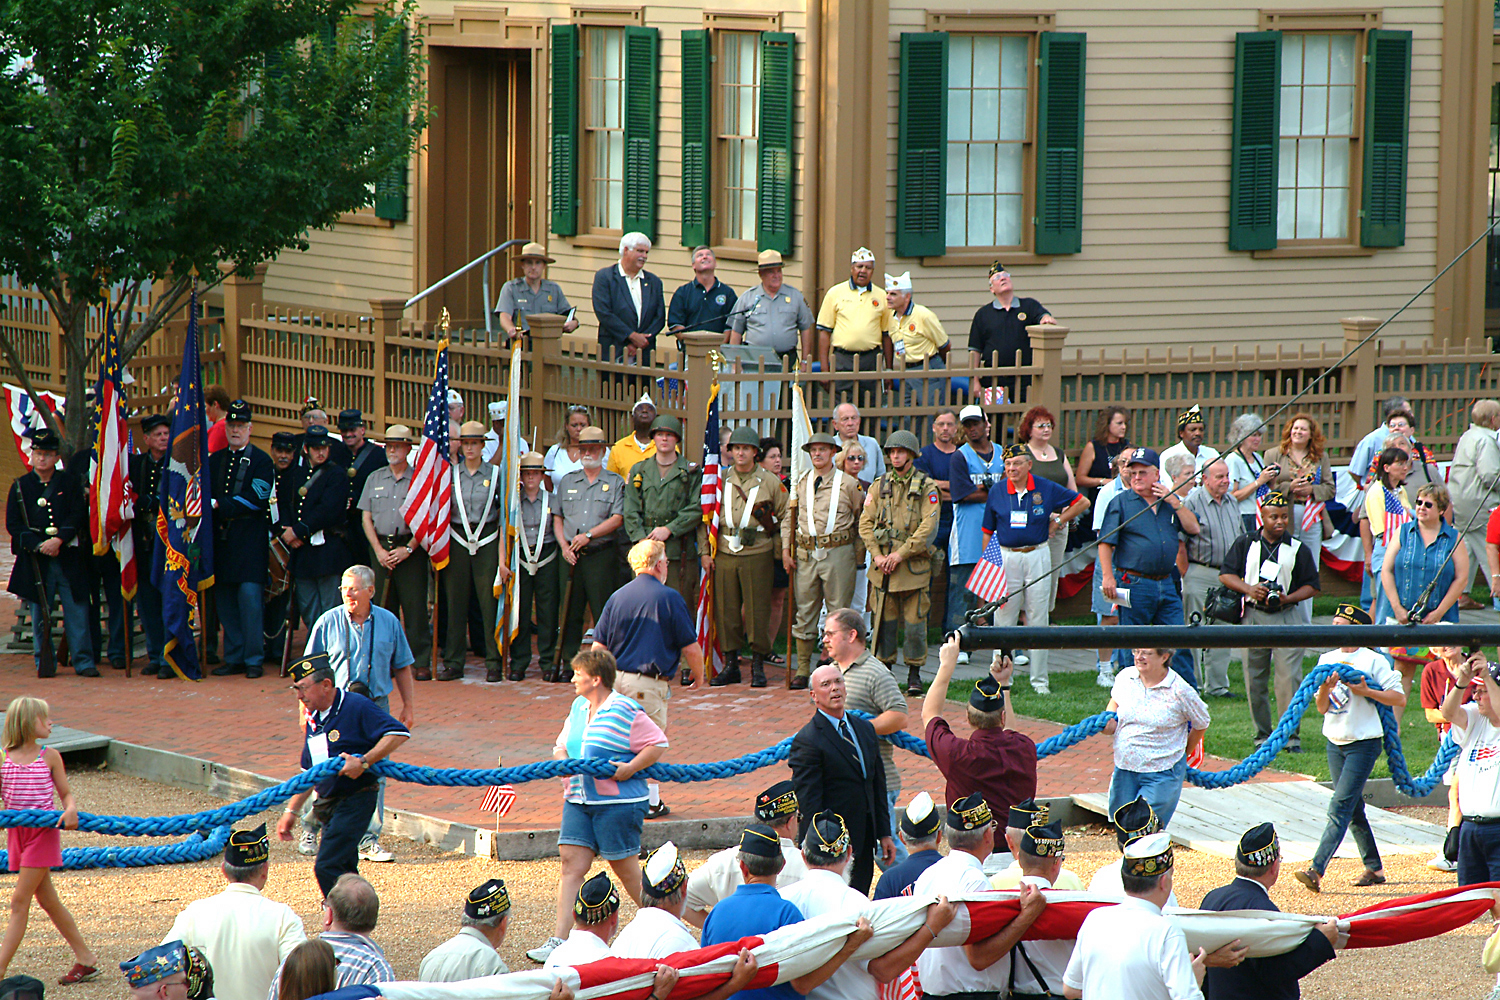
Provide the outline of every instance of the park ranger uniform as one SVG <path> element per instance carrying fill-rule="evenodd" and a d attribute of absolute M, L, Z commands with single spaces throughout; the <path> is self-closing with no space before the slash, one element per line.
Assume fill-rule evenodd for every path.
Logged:
<path fill-rule="evenodd" d="M 770 614 L 775 562 L 781 558 L 781 528 L 787 508 L 787 491 L 777 478 L 756 463 L 748 474 L 738 473 L 730 463 L 722 473 L 723 495 L 718 543 L 714 561 L 714 599 L 717 630 L 727 667 L 710 682 L 714 687 L 740 682 L 739 653 L 748 638 L 752 654 L 751 687 L 765 687 L 764 658 L 771 653 L 774 638 L 770 633 Z M 736 429 L 728 445 L 750 445 L 759 449 L 759 439 L 753 427 L 746 425 Z"/>
<path fill-rule="evenodd" d="M 369 474 L 356 506 L 364 522 L 361 532 L 366 538 L 373 533 L 374 544 L 383 550 L 407 549 L 411 554 L 391 571 L 386 570 L 373 555 L 370 564 L 374 574 L 377 603 L 402 618 L 406 638 L 414 656 L 413 679 L 424 680 L 432 679 L 431 665 L 432 639 L 428 614 L 428 561 L 421 557 L 420 549 L 400 511 L 412 483 L 413 471 L 410 465 L 399 479 L 387 464 Z M 416 444 L 410 427 L 394 424 L 386 430 L 386 442 Z"/>
<path fill-rule="evenodd" d="M 673 534 L 664 544 L 669 566 L 667 585 L 678 591 L 690 609 L 696 604 L 696 566 L 684 571 L 685 561 L 692 560 L 696 529 L 702 524 L 701 505 L 701 472 L 678 453 L 673 465 L 663 470 L 655 458 L 654 436 L 659 430 L 675 434 L 680 445 L 682 431 L 680 422 L 674 417 L 661 415 L 652 423 L 653 451 L 628 470 L 624 498 L 624 530 L 631 544 L 640 541 L 656 528 L 666 526 Z"/>
<path fill-rule="evenodd" d="M 578 553 L 575 565 L 560 567 L 563 585 L 561 668 L 552 679 L 565 682 L 571 678 L 570 661 L 581 643 L 583 613 L 586 604 L 596 621 L 607 600 L 619 585 L 619 559 L 615 532 L 603 535 L 594 530 L 616 514 L 624 515 L 625 479 L 601 467 L 591 482 L 587 470 L 580 468 L 562 477 L 556 485 L 551 502 L 555 518 L 561 518 L 563 530 L 558 545 L 568 544 L 578 534 L 590 534 L 587 545 Z M 590 426 L 581 431 L 580 444 L 609 444 L 601 428 Z M 549 675 L 551 664 L 543 664 L 544 677 Z"/>
<path fill-rule="evenodd" d="M 511 569 L 517 573 L 518 633 L 511 643 L 509 678 L 513 681 L 523 681 L 530 664 L 532 637 L 535 632 L 540 662 L 544 670 L 553 663 L 558 635 L 560 569 L 564 565 L 553 530 L 551 505 L 554 499 L 543 486 L 539 486 L 537 499 L 528 499 L 524 485 L 519 492 L 520 521 L 519 564 Z M 520 457 L 519 470 L 535 469 L 545 471 L 544 458 L 536 452 L 529 452 Z M 534 626 L 532 614 L 533 603 L 535 607 Z"/>
<path fill-rule="evenodd" d="M 500 468 L 481 461 L 476 471 L 470 471 L 462 459 L 452 466 L 451 541 L 448 566 L 443 572 L 448 629 L 443 652 L 443 665 L 436 675 L 439 681 L 463 678 L 471 592 L 477 596 L 482 619 L 488 682 L 502 680 L 502 665 L 495 635 L 497 604 L 494 589 L 499 557 L 499 513 L 505 498 Z M 483 440 L 485 427 L 477 421 L 466 421 L 460 429 L 460 440 Z"/>
<path fill-rule="evenodd" d="M 897 621 L 905 622 L 904 658 L 908 668 L 908 688 L 920 688 L 919 670 L 927 660 L 926 626 L 931 572 L 931 544 L 941 513 L 941 494 L 931 478 L 910 463 L 905 473 L 888 472 L 876 479 L 868 490 L 859 521 L 859 534 L 872 556 L 899 553 L 901 560 L 892 574 L 883 574 L 871 564 L 869 606 L 876 635 L 868 645 L 888 668 L 895 666 Z M 920 453 L 919 441 L 910 431 L 897 431 L 888 438 L 884 449 L 903 448 L 911 453 L 913 464 Z"/>
<path fill-rule="evenodd" d="M 852 605 L 856 569 L 864 556 L 856 527 L 862 500 L 856 477 L 832 467 L 826 474 L 812 469 L 795 483 L 781 527 L 782 549 L 794 552 L 795 572 L 796 614 L 792 630 L 798 646 L 797 687 L 803 688 L 817 658 L 819 613 L 825 602 L 829 612 Z M 817 444 L 838 446 L 833 436 L 815 433 L 804 446 L 804 451 Z"/>
<path fill-rule="evenodd" d="M 501 289 L 495 312 L 511 314 L 518 332 L 529 333 L 529 324 L 525 317 L 531 314 L 542 313 L 566 315 L 572 308 L 559 284 L 543 277 L 536 292 L 532 291 L 524 275 L 506 282 Z"/>

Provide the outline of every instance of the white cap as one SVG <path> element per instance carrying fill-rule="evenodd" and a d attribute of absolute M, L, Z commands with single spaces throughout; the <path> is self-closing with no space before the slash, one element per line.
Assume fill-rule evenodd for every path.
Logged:
<path fill-rule="evenodd" d="M 648 392 L 643 392 L 642 397 L 636 402 L 632 408 L 632 411 L 644 405 L 647 405 L 655 408 L 655 404 Z"/>
<path fill-rule="evenodd" d="M 449 406 L 458 405 L 462 405 L 464 401 L 462 395 L 456 390 L 450 388 L 448 392 L 447 401 Z"/>
<path fill-rule="evenodd" d="M 912 283 L 910 273 L 908 270 L 900 275 L 894 276 L 889 273 L 885 274 L 885 289 L 888 291 L 901 291 L 908 292 L 912 290 Z"/>
<path fill-rule="evenodd" d="M 986 419 L 985 413 L 979 405 L 971 404 L 960 409 L 959 418 L 961 424 L 970 420 L 982 420 Z"/>
<path fill-rule="evenodd" d="M 1164 853 L 1171 847 L 1171 838 L 1169 833 L 1164 830 L 1135 839 L 1124 847 L 1124 857 L 1128 859 L 1143 859 L 1155 857 Z"/>
<path fill-rule="evenodd" d="M 508 401 L 503 400 L 488 403 L 488 415 L 492 421 L 498 420 L 502 420 L 506 417 L 508 409 Z"/>
<path fill-rule="evenodd" d="M 866 247 L 859 247 L 851 256 L 851 264 L 856 263 L 875 263 L 875 257 L 872 251 Z"/>
<path fill-rule="evenodd" d="M 920 823 L 932 814 L 935 806 L 931 796 L 923 790 L 915 796 L 906 808 L 906 817 L 915 824 Z"/>
<path fill-rule="evenodd" d="M 678 860 L 679 853 L 673 842 L 667 841 L 656 851 L 652 852 L 644 869 L 644 876 L 651 885 L 660 885 L 671 872 Z"/>

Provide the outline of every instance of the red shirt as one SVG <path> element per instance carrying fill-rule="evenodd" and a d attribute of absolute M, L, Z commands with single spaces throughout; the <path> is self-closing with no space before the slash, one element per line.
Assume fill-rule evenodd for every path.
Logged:
<path fill-rule="evenodd" d="M 228 448 L 227 434 L 225 426 L 226 420 L 222 418 L 213 423 L 208 432 L 207 444 L 209 453 L 213 453 Z"/>
<path fill-rule="evenodd" d="M 1456 686 L 1456 682 L 1444 660 L 1438 659 L 1428 663 L 1423 670 L 1420 686 L 1420 700 L 1424 709 L 1438 709 L 1449 691 Z M 1471 685 L 1464 693 L 1461 703 L 1466 704 L 1474 699 L 1474 689 Z M 1435 725 L 1439 734 L 1447 733 L 1451 726 L 1446 722 L 1438 722 Z M 1493 526 L 1494 520 L 1493 516 L 1490 522 Z"/>
<path fill-rule="evenodd" d="M 976 730 L 967 740 L 954 734 L 945 719 L 937 717 L 928 725 L 925 736 L 931 757 L 946 780 L 945 806 L 976 792 L 984 798 L 994 816 L 1002 821 L 1012 805 L 1035 796 L 1037 785 L 1037 759 L 1035 743 L 1026 735 L 1007 729 Z"/>

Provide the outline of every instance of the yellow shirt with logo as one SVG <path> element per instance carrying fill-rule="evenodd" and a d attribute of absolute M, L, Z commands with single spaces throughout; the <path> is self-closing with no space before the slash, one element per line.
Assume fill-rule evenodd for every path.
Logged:
<path fill-rule="evenodd" d="M 912 303 L 909 312 L 903 316 L 892 315 L 890 327 L 893 341 L 904 344 L 904 356 L 908 365 L 919 364 L 928 358 L 936 355 L 941 347 L 949 343 L 949 338 L 940 321 L 930 309 L 918 303 Z"/>
<path fill-rule="evenodd" d="M 831 346 L 843 350 L 861 352 L 881 348 L 882 335 L 890 331 L 891 316 L 883 290 L 875 288 L 873 284 L 861 290 L 854 287 L 849 280 L 828 289 L 819 310 L 816 326 L 831 331 Z"/>
<path fill-rule="evenodd" d="M 643 446 L 632 433 L 617 441 L 611 448 L 606 465 L 607 470 L 627 479 L 634 465 L 655 453 L 654 438 L 649 435 Z"/>

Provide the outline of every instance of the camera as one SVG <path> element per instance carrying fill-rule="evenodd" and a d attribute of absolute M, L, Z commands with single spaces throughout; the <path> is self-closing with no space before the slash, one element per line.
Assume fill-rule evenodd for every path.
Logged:
<path fill-rule="evenodd" d="M 1265 580 L 1261 583 L 1267 590 L 1267 595 L 1261 605 L 1264 610 L 1270 612 L 1280 612 L 1285 591 L 1277 580 Z"/>

